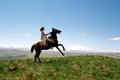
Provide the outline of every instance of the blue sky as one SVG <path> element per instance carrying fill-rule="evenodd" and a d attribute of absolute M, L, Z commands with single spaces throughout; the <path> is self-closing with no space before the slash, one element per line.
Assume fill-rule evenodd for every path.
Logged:
<path fill-rule="evenodd" d="M 45 26 L 45 32 L 47 33 L 52 30 L 50 29 L 53 27 L 62 30 L 62 34 L 58 35 L 59 41 L 59 43 L 61 43 L 66 47 L 64 48 L 73 49 L 79 48 L 84 49 L 99 50 L 116 51 L 120 51 L 120 1 L 118 0 L 0 0 L 0 46 L 20 46 L 31 47 L 32 44 L 40 40 L 40 35 L 41 35 L 39 30 L 41 26 Z"/>

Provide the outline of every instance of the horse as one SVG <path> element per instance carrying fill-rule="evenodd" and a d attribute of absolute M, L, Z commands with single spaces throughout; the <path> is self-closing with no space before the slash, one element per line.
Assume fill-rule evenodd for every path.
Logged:
<path fill-rule="evenodd" d="M 40 41 L 32 45 L 31 50 L 31 54 L 35 49 L 36 54 L 34 56 L 34 62 L 36 62 L 36 57 L 39 61 L 40 63 L 41 61 L 39 57 L 42 50 L 47 50 L 51 48 L 52 46 L 52 48 L 55 47 L 59 50 L 62 55 L 64 55 L 62 51 L 60 50 L 58 46 L 62 46 L 62 47 L 65 52 L 65 49 L 63 45 L 62 44 L 58 44 L 57 34 L 59 34 L 63 31 L 53 28 L 52 27 L 52 32 L 50 32 L 50 37 L 48 37 L 51 41 L 52 42 L 46 41 L 46 43 L 47 44 L 43 45 L 42 41 Z"/>

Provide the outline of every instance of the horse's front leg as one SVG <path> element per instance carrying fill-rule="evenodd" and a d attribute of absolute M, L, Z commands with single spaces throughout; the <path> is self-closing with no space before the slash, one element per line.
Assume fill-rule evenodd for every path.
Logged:
<path fill-rule="evenodd" d="M 63 56 L 64 55 L 61 50 L 60 50 L 58 46 L 55 47 L 60 51 L 60 52 Z"/>
<path fill-rule="evenodd" d="M 65 49 L 63 45 L 62 44 L 58 44 L 58 46 L 62 46 L 62 47 L 65 52 Z"/>

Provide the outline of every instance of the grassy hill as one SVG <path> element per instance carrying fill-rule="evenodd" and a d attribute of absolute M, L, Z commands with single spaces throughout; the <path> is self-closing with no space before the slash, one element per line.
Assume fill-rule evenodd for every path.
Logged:
<path fill-rule="evenodd" d="M 82 56 L 64 57 L 58 58 L 43 58 L 41 59 L 42 63 L 35 63 L 34 64 L 33 59 L 26 59 L 8 60 L 0 60 L 0 80 L 120 80 L 120 59 L 113 58 L 109 57 L 101 56 L 84 55 Z"/>

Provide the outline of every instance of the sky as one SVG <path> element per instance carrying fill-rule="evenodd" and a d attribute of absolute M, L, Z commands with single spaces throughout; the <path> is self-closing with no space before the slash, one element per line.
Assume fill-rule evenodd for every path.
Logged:
<path fill-rule="evenodd" d="M 0 0 L 0 47 L 26 47 L 30 48 L 33 44 L 39 41 L 40 41 L 40 37 L 41 35 L 40 30 L 39 32 L 41 26 L 45 26 L 45 31 L 46 33 L 50 32 L 53 27 L 58 29 L 62 31 L 62 33 L 58 35 L 58 37 L 59 43 L 63 44 L 67 50 L 80 50 L 78 49 L 87 50 L 93 50 L 114 51 L 120 51 L 120 1 L 118 0 Z"/>

